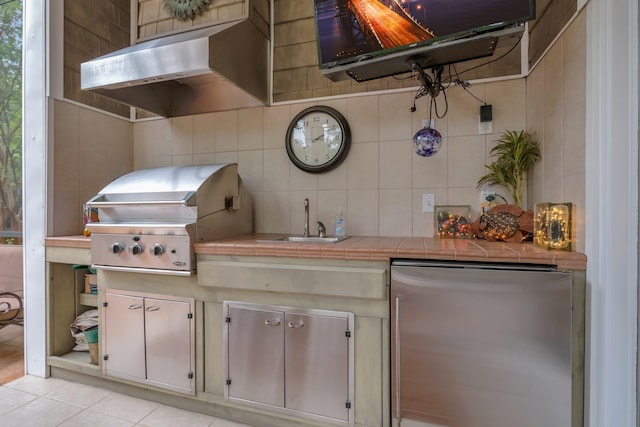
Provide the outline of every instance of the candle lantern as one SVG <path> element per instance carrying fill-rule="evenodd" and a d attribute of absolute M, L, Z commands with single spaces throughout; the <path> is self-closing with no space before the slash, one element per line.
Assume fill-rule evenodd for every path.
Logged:
<path fill-rule="evenodd" d="M 551 250 L 551 249 L 572 251 L 572 203 L 548 203 L 536 203 L 534 209 L 534 245 Z"/>
<path fill-rule="evenodd" d="M 471 225 L 470 216 L 470 205 L 463 205 L 459 206 L 434 206 L 435 228 L 435 233 L 437 237 L 444 238 L 469 238 L 473 237 L 470 229 Z"/>

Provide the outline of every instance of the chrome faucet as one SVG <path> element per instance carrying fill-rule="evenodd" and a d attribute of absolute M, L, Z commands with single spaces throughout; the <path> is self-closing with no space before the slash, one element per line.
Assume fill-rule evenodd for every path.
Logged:
<path fill-rule="evenodd" d="M 324 224 L 320 221 L 317 221 L 318 229 L 318 237 L 321 238 L 325 238 L 326 236 L 326 228 Z"/>
<path fill-rule="evenodd" d="M 303 237 L 308 237 L 310 236 L 309 231 L 309 202 L 308 198 L 305 198 L 304 201 L 305 215 L 304 232 Z"/>

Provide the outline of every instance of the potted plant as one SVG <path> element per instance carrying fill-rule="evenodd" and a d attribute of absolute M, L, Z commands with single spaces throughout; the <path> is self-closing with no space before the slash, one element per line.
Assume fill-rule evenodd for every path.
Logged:
<path fill-rule="evenodd" d="M 491 150 L 490 154 L 496 157 L 495 161 L 489 165 L 485 165 L 489 172 L 478 180 L 477 189 L 485 185 L 502 187 L 509 193 L 515 205 L 522 207 L 524 189 L 529 168 L 540 158 L 541 154 L 539 145 L 534 135 L 524 131 L 507 131 L 503 132 L 497 143 Z"/>

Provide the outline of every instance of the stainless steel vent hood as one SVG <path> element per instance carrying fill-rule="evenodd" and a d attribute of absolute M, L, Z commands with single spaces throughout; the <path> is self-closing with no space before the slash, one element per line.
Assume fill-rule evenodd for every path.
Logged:
<path fill-rule="evenodd" d="M 139 43 L 81 64 L 81 90 L 89 90 L 165 117 L 178 116 L 266 105 L 268 101 L 268 40 L 258 29 L 251 20 L 246 19 L 168 36 Z"/>

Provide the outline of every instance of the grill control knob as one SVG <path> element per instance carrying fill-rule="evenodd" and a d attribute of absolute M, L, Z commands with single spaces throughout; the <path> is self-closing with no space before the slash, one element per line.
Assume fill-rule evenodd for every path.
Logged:
<path fill-rule="evenodd" d="M 129 247 L 133 255 L 140 255 L 144 250 L 144 246 L 141 244 L 139 243 L 135 243 Z"/>
<path fill-rule="evenodd" d="M 118 254 L 124 251 L 124 248 L 122 244 L 118 243 L 112 243 L 114 244 L 110 245 L 110 250 L 112 253 L 117 255 Z"/>
<path fill-rule="evenodd" d="M 154 245 L 152 249 L 152 254 L 155 256 L 160 256 L 164 254 L 165 253 L 165 249 L 164 245 L 158 243 Z"/>

